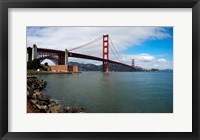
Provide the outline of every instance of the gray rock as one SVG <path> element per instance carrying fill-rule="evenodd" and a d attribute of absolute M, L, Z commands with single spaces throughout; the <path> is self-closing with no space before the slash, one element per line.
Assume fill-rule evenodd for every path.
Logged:
<path fill-rule="evenodd" d="M 52 102 L 47 106 L 52 107 L 57 105 L 59 105 L 55 103 L 57 102 Z"/>
<path fill-rule="evenodd" d="M 27 96 L 30 96 L 30 92 L 28 90 L 27 92 Z"/>
<path fill-rule="evenodd" d="M 38 103 L 40 105 L 49 105 L 49 103 L 44 101 L 39 100 Z"/>
<path fill-rule="evenodd" d="M 38 101 L 39 100 L 35 100 L 31 99 L 31 101 L 30 99 L 31 103 L 36 105 Z"/>
<path fill-rule="evenodd" d="M 39 97 L 35 94 L 34 93 L 31 97 L 32 99 L 37 100 L 38 98 Z"/>
<path fill-rule="evenodd" d="M 38 96 L 38 99 L 42 101 L 44 101 L 48 103 L 50 103 L 50 96 L 44 95 L 43 96 L 42 94 Z"/>
<path fill-rule="evenodd" d="M 49 110 L 50 113 L 63 113 L 64 111 L 62 107 L 60 106 L 62 105 L 55 105 L 57 106 L 50 107 Z"/>
<path fill-rule="evenodd" d="M 66 109 L 65 107 L 65 112 L 72 113 L 81 113 L 85 112 L 84 108 L 80 107 L 67 107 Z"/>
<path fill-rule="evenodd" d="M 40 91 L 44 88 L 41 86 L 39 86 L 38 89 Z"/>
<path fill-rule="evenodd" d="M 34 94 L 38 96 L 41 95 L 41 92 L 36 91 Z"/>
<path fill-rule="evenodd" d="M 48 106 L 46 105 L 37 105 L 39 104 L 35 105 L 39 108 L 38 109 L 47 111 L 48 110 Z"/>
<path fill-rule="evenodd" d="M 27 86 L 27 91 L 29 91 L 33 89 L 29 86 Z"/>

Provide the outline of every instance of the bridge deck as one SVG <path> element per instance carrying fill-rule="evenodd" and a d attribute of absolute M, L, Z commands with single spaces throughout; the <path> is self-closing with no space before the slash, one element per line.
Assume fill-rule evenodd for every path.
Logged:
<path fill-rule="evenodd" d="M 135 68 L 129 65 L 114 61 L 110 60 L 107 60 L 102 58 L 91 56 L 86 55 L 77 53 L 68 52 L 68 57 L 74 57 L 79 58 L 93 60 L 100 61 L 104 62 L 102 61 L 108 61 L 110 63 L 116 64 L 128 67 L 133 69 Z"/>
<path fill-rule="evenodd" d="M 68 53 L 68 57 L 72 57 L 86 59 L 100 61 L 104 62 L 105 61 L 109 62 L 110 63 L 116 64 L 128 67 L 132 69 L 134 69 L 134 68 L 133 66 L 122 63 L 116 61 L 110 60 L 108 60 L 101 58 L 93 56 L 86 55 L 77 53 L 69 52 Z M 58 54 L 62 56 L 65 55 L 65 51 L 57 50 L 50 49 L 44 48 L 37 48 L 37 51 L 40 52 L 54 54 Z"/>

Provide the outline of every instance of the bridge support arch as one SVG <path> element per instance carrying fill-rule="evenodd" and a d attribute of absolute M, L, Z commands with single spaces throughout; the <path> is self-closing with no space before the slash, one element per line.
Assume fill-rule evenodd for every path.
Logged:
<path fill-rule="evenodd" d="M 109 35 L 103 35 L 103 59 L 105 60 L 109 60 Z M 110 71 L 109 70 L 109 68 L 108 61 L 103 61 L 103 70 L 101 71 L 106 72 Z"/>

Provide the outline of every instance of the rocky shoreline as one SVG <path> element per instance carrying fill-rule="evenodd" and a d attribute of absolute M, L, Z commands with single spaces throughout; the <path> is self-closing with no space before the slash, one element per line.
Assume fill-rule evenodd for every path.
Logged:
<path fill-rule="evenodd" d="M 27 76 L 27 113 L 81 113 L 85 112 L 84 108 L 80 107 L 63 107 L 63 106 L 59 104 L 54 101 L 53 100 L 50 96 L 46 95 L 43 94 L 42 91 L 46 86 L 47 84 L 47 82 L 43 80 L 41 80 L 34 76 Z"/>

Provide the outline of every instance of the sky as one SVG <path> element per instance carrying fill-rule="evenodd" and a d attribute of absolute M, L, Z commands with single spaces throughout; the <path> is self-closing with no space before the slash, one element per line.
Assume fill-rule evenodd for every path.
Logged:
<path fill-rule="evenodd" d="M 27 47 L 32 47 L 34 43 L 39 48 L 44 48 L 60 50 L 70 49 L 74 48 L 91 41 L 108 33 L 110 39 L 109 46 L 109 59 L 116 61 L 121 61 L 127 64 L 131 65 L 133 58 L 135 62 L 135 65 L 146 69 L 156 68 L 159 69 L 173 69 L 173 27 L 138 27 L 127 26 L 123 27 L 119 26 L 115 27 L 78 27 L 50 27 L 29 26 L 27 29 Z M 98 57 L 102 57 L 102 39 L 92 44 L 80 49 L 73 51 L 77 53 L 81 53 Z M 75 61 L 81 63 L 90 63 L 98 65 L 102 64 L 102 62 L 95 61 L 77 58 L 69 58 L 69 61 Z M 50 64 L 54 63 L 46 59 L 43 63 L 47 62 Z"/>

